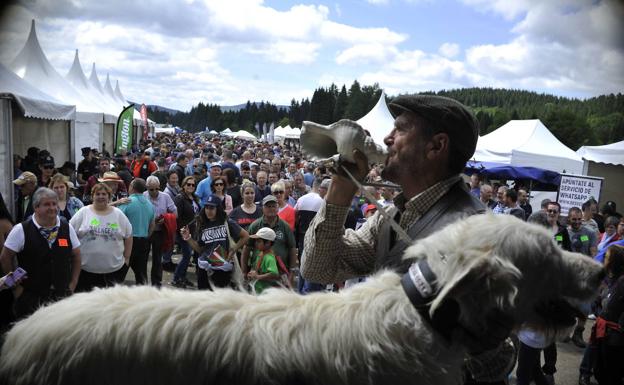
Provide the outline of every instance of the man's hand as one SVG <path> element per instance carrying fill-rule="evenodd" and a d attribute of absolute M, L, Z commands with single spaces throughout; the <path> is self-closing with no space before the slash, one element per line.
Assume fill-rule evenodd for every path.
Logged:
<path fill-rule="evenodd" d="M 352 153 L 357 163 L 343 162 L 333 169 L 332 182 L 326 197 L 327 202 L 338 206 L 347 207 L 351 205 L 351 201 L 358 189 L 358 187 L 342 168 L 346 168 L 353 177 L 358 181 L 363 181 L 369 171 L 368 161 L 363 153 L 357 149 Z"/>
<path fill-rule="evenodd" d="M 367 159 L 363 152 L 357 149 L 353 150 L 353 158 L 355 159 L 355 163 L 345 161 L 341 161 L 338 166 L 332 168 L 333 173 L 347 179 L 350 181 L 352 180 L 342 168 L 346 168 L 351 175 L 358 181 L 363 181 L 368 174 L 370 170 L 369 164 Z"/>

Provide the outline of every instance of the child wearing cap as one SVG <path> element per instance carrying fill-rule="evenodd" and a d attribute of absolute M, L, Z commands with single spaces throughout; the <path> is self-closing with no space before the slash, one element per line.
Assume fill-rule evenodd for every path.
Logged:
<path fill-rule="evenodd" d="M 246 277 L 251 281 L 254 281 L 254 289 L 257 295 L 267 288 L 273 286 L 277 286 L 280 278 L 276 259 L 272 247 L 276 237 L 275 233 L 272 229 L 264 227 L 258 230 L 256 234 L 249 236 L 255 240 L 254 246 L 253 256 L 249 272 Z"/>

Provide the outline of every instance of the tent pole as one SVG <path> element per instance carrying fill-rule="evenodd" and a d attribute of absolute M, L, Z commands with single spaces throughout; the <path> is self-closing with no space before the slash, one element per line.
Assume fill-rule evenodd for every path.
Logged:
<path fill-rule="evenodd" d="M 4 95 L 0 97 L 0 133 L 3 133 L 3 139 L 0 139 L 0 159 L 2 162 L 1 168 L 4 172 L 4 183 L 1 184 L 0 191 L 7 207 L 12 216 L 15 217 L 15 200 L 13 184 L 12 182 L 14 174 L 13 153 L 13 135 L 12 131 L 13 127 L 12 112 L 12 97 Z M 4 146 L 4 151 L 1 150 Z"/>

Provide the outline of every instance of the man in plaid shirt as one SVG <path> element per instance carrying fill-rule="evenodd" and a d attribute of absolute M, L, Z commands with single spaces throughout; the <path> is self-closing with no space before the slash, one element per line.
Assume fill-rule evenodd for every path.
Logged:
<path fill-rule="evenodd" d="M 403 95 L 393 100 L 388 106 L 395 117 L 394 129 L 384 138 L 389 152 L 382 174 L 383 179 L 397 183 L 403 190 L 388 208 L 389 213 L 408 234 L 412 240 L 420 239 L 463 217 L 484 212 L 486 207 L 469 192 L 459 175 L 474 153 L 478 137 L 478 123 L 471 112 L 455 100 L 438 96 L 422 95 Z M 370 274 L 381 268 L 393 268 L 402 274 L 410 267 L 401 260 L 404 250 L 410 245 L 397 235 L 379 213 L 374 214 L 358 231 L 344 230 L 344 223 L 353 198 L 358 188 L 344 173 L 336 172 L 332 177 L 332 182 L 324 203 L 307 231 L 304 244 L 305 256 L 302 267 L 302 275 L 307 280 L 322 283 L 331 283 Z M 507 324 L 496 328 L 493 324 L 488 333 L 480 338 L 490 343 L 487 349 L 476 345 L 472 351 L 479 352 L 466 359 L 467 383 L 502 383 L 513 366 L 513 347 L 503 341 L 508 333 Z M 365 156 L 357 150 L 354 154 L 356 164 L 346 165 L 356 179 L 363 180 L 369 169 Z"/>

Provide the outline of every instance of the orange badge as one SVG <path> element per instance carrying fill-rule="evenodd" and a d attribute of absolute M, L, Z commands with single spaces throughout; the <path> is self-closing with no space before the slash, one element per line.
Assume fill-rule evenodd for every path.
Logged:
<path fill-rule="evenodd" d="M 68 247 L 68 240 L 66 239 L 58 239 L 58 243 L 59 247 Z"/>

